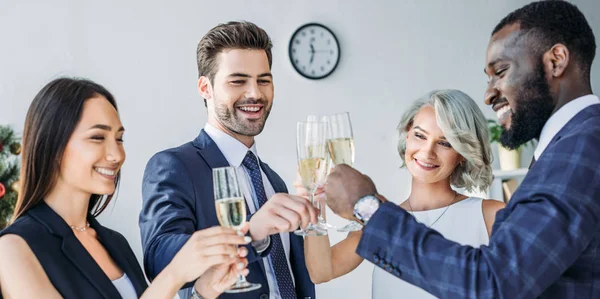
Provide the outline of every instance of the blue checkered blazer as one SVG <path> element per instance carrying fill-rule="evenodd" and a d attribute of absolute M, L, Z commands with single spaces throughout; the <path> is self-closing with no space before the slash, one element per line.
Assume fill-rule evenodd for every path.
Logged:
<path fill-rule="evenodd" d="M 488 246 L 477 248 L 462 246 L 446 239 L 434 230 L 419 223 L 408 213 L 392 203 L 383 204 L 365 227 L 357 252 L 361 256 L 403 280 L 418 286 L 440 298 L 600 298 L 600 105 L 593 105 L 580 112 L 561 129 L 531 169 L 505 209 L 498 211 Z"/>

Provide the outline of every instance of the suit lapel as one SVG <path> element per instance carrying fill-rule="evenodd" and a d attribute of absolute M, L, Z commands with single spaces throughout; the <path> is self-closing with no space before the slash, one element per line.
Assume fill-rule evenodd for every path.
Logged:
<path fill-rule="evenodd" d="M 283 182 L 279 177 L 267 164 L 260 161 L 260 164 L 261 168 L 265 173 L 275 192 L 278 193 L 288 193 L 287 188 Z"/>
<path fill-rule="evenodd" d="M 63 241 L 61 248 L 64 254 L 80 272 L 97 290 L 99 294 L 106 298 L 122 298 L 117 290 L 107 276 L 75 236 L 70 228 L 61 217 L 57 214 L 48 206 L 43 202 L 28 213 L 42 223 L 55 235 L 61 237 Z"/>
<path fill-rule="evenodd" d="M 600 104 L 595 104 L 590 106 L 589 106 L 579 112 L 564 125 L 559 131 L 552 139 L 548 146 L 548 147 L 552 144 L 558 141 L 565 135 L 570 132 L 578 125 L 590 117 L 597 117 L 600 111 Z"/>
<path fill-rule="evenodd" d="M 99 240 L 122 271 L 127 275 L 139 297 L 147 287 L 146 281 L 139 281 L 140 275 L 139 271 L 136 271 L 139 267 L 136 260 L 132 260 L 126 255 L 130 252 L 127 244 L 118 244 L 119 240 L 114 236 L 106 228 L 101 225 L 93 218 L 90 219 L 90 226 L 96 230 Z"/>
<path fill-rule="evenodd" d="M 193 142 L 194 146 L 198 148 L 198 152 L 211 169 L 222 167 L 230 166 L 229 162 L 226 159 L 219 148 L 216 144 L 204 130 L 202 130 L 199 136 Z M 213 194 L 214 193 L 213 186 L 212 182 L 209 187 L 210 189 L 210 193 Z M 249 211 L 249 208 L 247 202 L 245 202 L 246 206 L 246 210 Z M 212 172 L 210 175 L 212 181 Z"/>
<path fill-rule="evenodd" d="M 197 148 L 199 153 L 209 166 L 212 170 L 214 168 L 230 166 L 228 162 L 216 144 L 208 135 L 203 129 L 200 134 L 193 142 L 194 146 Z"/>
<path fill-rule="evenodd" d="M 304 282 L 300 280 L 308 276 L 308 274 L 306 269 L 304 255 L 304 242 L 302 237 L 298 236 L 291 232 L 289 233 L 290 251 L 290 264 L 292 272 L 296 280 L 295 286 L 298 297 L 304 297 L 308 296 L 307 294 L 301 295 L 304 293 L 303 284 Z M 277 193 L 288 193 L 287 187 L 282 179 L 265 163 L 261 162 L 261 167 Z"/>
<path fill-rule="evenodd" d="M 199 136 L 193 141 L 193 145 L 198 149 L 198 152 L 211 169 L 222 167 L 231 166 L 228 162 L 217 145 L 203 129 Z M 261 261 L 259 264 L 264 276 L 266 272 L 264 268 L 264 265 Z M 210 194 L 214 194 L 212 182 L 209 187 L 210 189 Z M 247 201 L 245 201 L 246 211 L 250 211 L 248 205 Z M 253 215 L 248 215 L 248 220 Z M 211 180 L 212 178 L 212 172 L 211 174 Z"/>

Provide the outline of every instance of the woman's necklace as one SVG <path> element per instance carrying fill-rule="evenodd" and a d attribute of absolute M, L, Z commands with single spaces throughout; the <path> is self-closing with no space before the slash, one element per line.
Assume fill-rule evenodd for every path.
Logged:
<path fill-rule="evenodd" d="M 455 195 L 453 199 L 450 203 L 438 218 L 430 225 L 427 227 L 433 227 L 433 225 L 437 223 L 440 218 L 444 215 L 450 206 L 451 205 L 452 205 L 458 196 L 458 194 L 455 190 Z M 410 203 L 410 196 L 407 201 L 410 208 L 410 213 L 414 218 L 413 209 Z"/>
<path fill-rule="evenodd" d="M 69 226 L 74 230 L 79 232 L 83 232 L 86 231 L 89 226 L 90 228 L 90 226 L 89 222 L 86 222 L 86 225 L 80 228 L 73 225 Z"/>

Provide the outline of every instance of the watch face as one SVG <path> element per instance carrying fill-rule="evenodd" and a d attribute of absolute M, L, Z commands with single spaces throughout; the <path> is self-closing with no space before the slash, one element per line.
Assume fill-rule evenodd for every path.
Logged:
<path fill-rule="evenodd" d="M 340 58 L 340 50 L 338 41 L 333 32 L 323 25 L 313 23 L 302 25 L 292 36 L 289 46 L 289 55 L 291 62 L 295 69 L 303 76 L 310 79 L 321 79 L 326 77 L 332 73 L 336 68 Z"/>
<path fill-rule="evenodd" d="M 355 216 L 360 219 L 364 221 L 369 220 L 372 215 L 376 212 L 379 207 L 380 203 L 379 199 L 372 195 L 368 195 L 360 199 L 355 205 Z"/>

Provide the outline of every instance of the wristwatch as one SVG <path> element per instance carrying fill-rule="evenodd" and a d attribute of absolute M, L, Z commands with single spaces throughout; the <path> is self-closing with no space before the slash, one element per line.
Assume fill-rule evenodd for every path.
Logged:
<path fill-rule="evenodd" d="M 354 216 L 365 226 L 371 217 L 377 210 L 382 202 L 381 200 L 374 195 L 368 195 L 359 199 L 354 206 Z"/>

